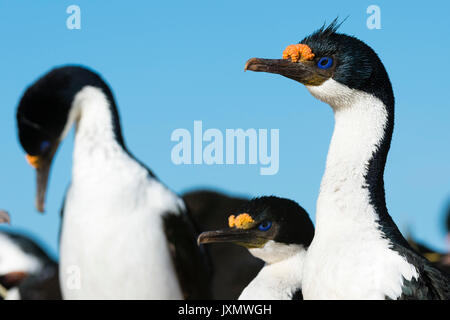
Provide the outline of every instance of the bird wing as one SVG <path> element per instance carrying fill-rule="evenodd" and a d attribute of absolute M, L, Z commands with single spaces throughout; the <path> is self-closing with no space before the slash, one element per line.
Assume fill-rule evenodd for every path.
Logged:
<path fill-rule="evenodd" d="M 401 253 L 407 260 L 407 261 L 415 266 L 419 274 L 418 279 L 412 279 L 409 281 L 404 281 L 402 289 L 402 294 L 398 299 L 405 300 L 417 299 L 446 300 L 450 300 L 450 275 L 449 275 L 433 266 L 432 263 L 427 260 L 423 257 L 411 250 L 403 247 L 393 248 Z"/>
<path fill-rule="evenodd" d="M 180 213 L 168 212 L 163 215 L 163 223 L 165 232 L 172 258 L 183 293 L 185 299 L 212 299 L 211 288 L 211 279 L 212 273 L 208 257 L 203 247 L 198 245 L 196 240 L 198 233 L 188 213 L 184 211 Z"/>

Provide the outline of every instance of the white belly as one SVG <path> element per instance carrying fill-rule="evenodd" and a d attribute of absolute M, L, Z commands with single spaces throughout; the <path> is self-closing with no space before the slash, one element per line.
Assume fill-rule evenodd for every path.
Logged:
<path fill-rule="evenodd" d="M 317 234 L 307 252 L 303 276 L 303 293 L 304 299 L 384 299 L 388 297 L 394 299 L 400 296 L 402 292 L 402 286 L 404 279 L 410 280 L 417 275 L 416 269 L 395 251 L 389 249 L 387 240 L 373 237 L 369 231 L 363 232 L 346 233 L 341 229 L 338 237 L 329 237 L 325 234 Z M 327 234 L 338 234 L 335 232 Z"/>
<path fill-rule="evenodd" d="M 162 228 L 162 218 L 160 214 L 165 199 L 151 194 L 136 194 L 134 198 L 124 190 L 121 194 L 111 194 L 110 190 L 93 192 L 73 187 L 68 192 L 64 213 L 60 252 L 60 280 L 64 299 L 182 299 L 182 295 Z M 159 192 L 166 189 L 161 187 Z"/>

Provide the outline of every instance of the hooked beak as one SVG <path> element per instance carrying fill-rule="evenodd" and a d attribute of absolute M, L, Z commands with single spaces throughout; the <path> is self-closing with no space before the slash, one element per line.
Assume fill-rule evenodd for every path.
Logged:
<path fill-rule="evenodd" d="M 215 243 L 232 243 L 237 244 L 243 246 L 247 248 L 258 248 L 263 246 L 268 240 L 258 235 L 252 230 L 234 229 L 223 229 L 225 230 L 210 231 L 204 232 L 200 234 L 197 240 L 198 244 Z"/>
<path fill-rule="evenodd" d="M 248 70 L 258 72 L 264 72 L 278 74 L 299 82 L 305 85 L 319 85 L 325 81 L 328 77 L 326 73 L 316 68 L 313 61 L 293 62 L 289 59 L 271 59 L 251 58 L 246 63 L 244 71 Z"/>
<path fill-rule="evenodd" d="M 45 200 L 47 189 L 48 184 L 48 180 L 53 159 L 56 152 L 59 144 L 56 144 L 48 151 L 44 154 L 39 156 L 35 156 L 27 155 L 26 158 L 28 162 L 31 166 L 35 168 L 36 172 L 36 194 L 35 205 L 37 210 L 42 213 L 45 211 Z"/>

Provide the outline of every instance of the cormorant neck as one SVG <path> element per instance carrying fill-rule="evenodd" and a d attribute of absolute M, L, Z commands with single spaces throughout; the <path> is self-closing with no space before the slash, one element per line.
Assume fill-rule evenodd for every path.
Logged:
<path fill-rule="evenodd" d="M 302 246 L 298 245 L 292 245 L 296 247 L 295 248 L 290 256 L 272 263 L 265 261 L 266 263 L 265 267 L 268 272 L 272 272 L 275 277 L 280 283 L 284 283 L 285 286 L 288 287 L 292 285 L 300 286 L 303 278 L 303 270 L 304 262 L 306 258 L 307 249 Z"/>
<path fill-rule="evenodd" d="M 82 88 L 74 97 L 71 110 L 69 115 L 68 124 L 65 131 L 62 136 L 64 137 L 70 129 L 71 123 L 76 122 L 77 126 L 77 133 L 89 133 L 97 132 L 99 135 L 99 139 L 114 140 L 125 149 L 118 113 L 113 97 L 110 91 L 105 92 L 100 88 L 87 85 Z"/>
<path fill-rule="evenodd" d="M 85 86 L 74 97 L 71 110 L 69 116 L 68 124 L 64 131 L 63 138 L 72 125 L 75 121 L 76 127 L 74 153 L 74 166 L 80 159 L 84 162 L 99 159 L 105 160 L 115 154 L 127 152 L 122 138 L 118 116 L 112 97 L 109 97 L 102 89 L 92 86 Z"/>
<path fill-rule="evenodd" d="M 334 215 L 338 219 L 351 219 L 358 222 L 365 216 L 365 221 L 378 224 L 382 230 L 384 225 L 395 226 L 386 209 L 383 174 L 392 135 L 394 117 L 393 112 L 393 105 L 387 105 L 375 95 L 358 90 L 351 89 L 334 81 L 321 88 L 308 88 L 314 96 L 328 103 L 333 109 L 335 116 L 335 126 L 328 154 L 325 173 L 322 180 L 317 207 L 317 231 L 320 232 L 319 225 L 330 220 L 329 216 Z M 337 93 L 332 97 L 328 97 L 327 92 Z"/>
<path fill-rule="evenodd" d="M 271 299 L 292 299 L 292 295 L 296 293 L 302 286 L 304 260 L 305 262 L 307 249 L 298 244 L 286 245 L 277 244 L 273 242 L 265 251 L 260 251 L 263 249 L 251 249 L 250 252 L 255 256 L 263 259 L 267 263 L 254 279 L 244 290 L 238 300 Z"/>

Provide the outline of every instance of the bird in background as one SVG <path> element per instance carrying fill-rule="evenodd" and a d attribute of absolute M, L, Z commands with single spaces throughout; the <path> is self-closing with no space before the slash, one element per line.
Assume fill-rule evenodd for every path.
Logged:
<path fill-rule="evenodd" d="M 314 236 L 314 227 L 306 211 L 294 201 L 282 198 L 272 196 L 253 199 L 242 206 L 237 214 L 229 217 L 229 228 L 221 230 L 202 232 L 198 238 L 198 243 L 233 243 L 245 247 L 254 256 L 264 261 L 265 265 L 251 282 L 245 288 L 239 297 L 240 300 L 295 300 L 302 299 L 301 289 L 302 285 L 303 264 L 305 260 L 306 252 Z"/>
<path fill-rule="evenodd" d="M 47 254 L 42 246 L 32 237 L 23 232 L 4 232 L 0 231 L 0 271 L 2 262 L 8 261 L 8 265 L 15 265 L 6 272 L 0 272 L 0 284 L 5 289 L 0 291 L 4 292 L 3 298 L 8 299 L 37 300 L 58 300 L 62 298 L 59 285 L 58 270 L 58 263 Z M 214 270 L 211 283 L 213 299 L 222 300 L 236 300 L 243 290 L 256 276 L 264 264 L 261 260 L 251 255 L 244 247 L 218 244 L 206 247 Z M 218 227 L 227 226 L 226 220 L 230 212 L 234 212 L 245 203 L 249 201 L 247 197 L 230 195 L 224 192 L 204 189 L 200 189 L 183 193 L 182 198 L 189 210 L 195 223 L 200 230 L 211 230 Z M 46 268 L 38 268 L 38 272 L 21 272 L 36 264 L 41 265 L 46 265 Z M 10 246 L 1 245 L 1 239 L 5 239 L 14 246 L 14 250 L 10 250 Z M 15 270 L 16 277 L 12 277 L 12 270 Z M 9 234 L 15 236 L 10 239 Z"/>
<path fill-rule="evenodd" d="M 61 299 L 58 277 L 58 269 L 57 264 L 36 241 L 29 237 L 19 233 L 2 230 L 0 233 L 0 300 L 57 300 Z M 5 210 L 0 210 L 0 224 L 10 224 L 11 220 L 9 215 Z"/>
<path fill-rule="evenodd" d="M 253 280 L 264 265 L 263 261 L 248 253 L 248 250 L 242 246 L 230 245 L 226 243 L 217 243 L 214 245 L 205 247 L 210 257 L 213 269 L 212 280 L 212 289 L 213 299 L 222 300 L 236 300 L 240 295 L 245 287 Z M 188 208 L 195 223 L 201 231 L 221 229 L 228 227 L 227 219 L 231 212 L 235 212 L 250 200 L 249 198 L 241 195 L 237 196 L 223 192 L 210 189 L 199 189 L 183 193 L 182 197 Z"/>
<path fill-rule="evenodd" d="M 106 82 L 95 71 L 79 66 L 63 66 L 51 70 L 28 87 L 20 100 L 17 112 L 18 135 L 20 143 L 27 154 L 27 161 L 36 169 L 36 208 L 43 213 L 49 173 L 57 148 L 75 124 L 75 136 L 71 182 L 63 202 L 60 247 L 60 281 L 63 299 L 206 299 L 210 297 L 210 270 L 208 260 L 202 248 L 196 244 L 197 231 L 181 198 L 170 190 L 146 167 L 131 154 L 125 146 L 114 96 Z"/>
<path fill-rule="evenodd" d="M 423 256 L 433 263 L 433 265 L 440 269 L 450 275 L 450 255 L 449 250 L 442 252 L 437 251 L 431 248 L 422 242 L 415 240 L 410 234 L 407 239 L 412 248 L 413 248 L 417 251 Z M 445 213 L 445 220 L 444 224 L 447 236 L 446 239 L 448 244 L 450 244 L 450 205 Z"/>
<path fill-rule="evenodd" d="M 46 253 L 42 246 L 33 238 L 22 233 L 3 230 L 0 233 L 0 299 L 11 300 L 61 300 L 61 295 L 58 276 L 58 265 L 56 261 Z"/>
<path fill-rule="evenodd" d="M 407 239 L 411 247 L 423 256 L 428 260 L 436 267 L 440 269 L 450 275 L 450 265 L 447 261 L 448 254 L 443 252 L 439 252 L 429 247 L 421 242 L 415 241 L 410 235 Z"/>
<path fill-rule="evenodd" d="M 373 49 L 357 38 L 337 32 L 339 25 L 335 19 L 329 26 L 324 26 L 298 43 L 289 46 L 284 50 L 282 59 L 269 59 L 253 58 L 247 61 L 245 70 L 278 74 L 303 84 L 314 97 L 330 105 L 334 112 L 335 124 L 317 202 L 315 236 L 307 252 L 303 272 L 302 291 L 305 299 L 450 299 L 450 283 L 449 276 L 436 268 L 428 261 L 413 250 L 401 234 L 388 212 L 386 205 L 383 174 L 394 127 L 394 96 L 389 76 L 380 59 Z"/>

